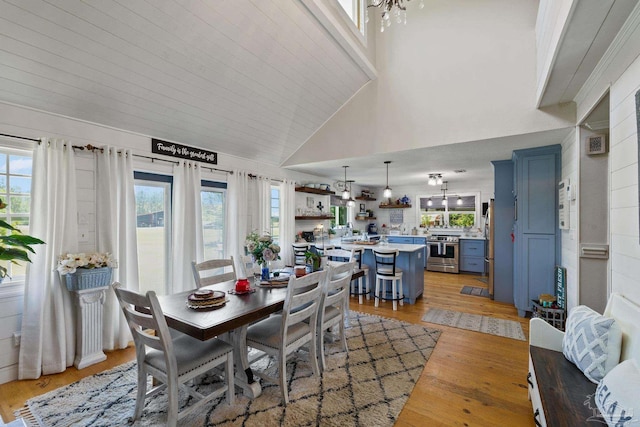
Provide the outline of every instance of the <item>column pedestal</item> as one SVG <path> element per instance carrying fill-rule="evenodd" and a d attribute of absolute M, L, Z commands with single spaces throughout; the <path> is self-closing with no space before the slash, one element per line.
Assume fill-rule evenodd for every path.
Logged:
<path fill-rule="evenodd" d="M 74 362 L 74 366 L 78 369 L 82 369 L 93 364 L 106 360 L 106 356 L 102 350 L 103 340 L 102 330 L 103 308 L 105 297 L 105 291 L 109 286 L 73 291 L 75 295 L 76 313 L 76 354 Z"/>

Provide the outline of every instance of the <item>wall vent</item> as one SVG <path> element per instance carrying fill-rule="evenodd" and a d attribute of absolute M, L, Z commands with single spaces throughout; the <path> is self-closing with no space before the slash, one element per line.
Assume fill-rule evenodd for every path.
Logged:
<path fill-rule="evenodd" d="M 586 138 L 586 154 L 589 155 L 605 154 L 607 152 L 606 147 L 606 139 L 604 134 L 594 134 Z"/>

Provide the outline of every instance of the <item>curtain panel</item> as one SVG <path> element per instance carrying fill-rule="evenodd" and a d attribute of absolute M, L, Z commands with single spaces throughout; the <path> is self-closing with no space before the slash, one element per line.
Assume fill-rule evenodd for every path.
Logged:
<path fill-rule="evenodd" d="M 33 151 L 33 169 L 31 193 L 31 217 L 29 234 L 42 239 L 47 244 L 34 246 L 35 254 L 31 257 L 32 263 L 27 265 L 22 326 L 22 336 L 19 357 L 19 379 L 35 379 L 42 375 L 61 372 L 73 364 L 75 353 L 75 326 L 71 294 L 64 287 L 56 270 L 58 256 L 67 252 L 78 252 L 76 177 L 75 157 L 70 142 L 54 139 L 43 139 Z"/>
<path fill-rule="evenodd" d="M 97 251 L 102 252 L 110 252 L 118 262 L 118 268 L 113 270 L 113 280 L 122 283 L 125 288 L 135 291 L 139 290 L 136 218 L 136 209 L 133 162 L 130 150 L 118 150 L 112 147 L 104 147 L 102 153 L 97 152 L 96 187 Z M 103 349 L 108 350 L 126 348 L 131 339 L 131 334 L 114 292 L 110 288 L 106 293 L 103 309 Z"/>
<path fill-rule="evenodd" d="M 173 293 L 196 288 L 191 265 L 192 261 L 199 262 L 203 261 L 204 247 L 203 238 L 201 192 L 201 170 L 198 163 L 181 161 L 173 168 L 173 197 L 172 206 L 171 281 L 169 285 L 169 292 Z"/>
<path fill-rule="evenodd" d="M 280 236 L 281 258 L 286 265 L 295 265 L 292 246 L 295 241 L 295 216 L 296 204 L 295 181 L 285 179 L 280 185 L 281 202 L 280 213 Z"/>

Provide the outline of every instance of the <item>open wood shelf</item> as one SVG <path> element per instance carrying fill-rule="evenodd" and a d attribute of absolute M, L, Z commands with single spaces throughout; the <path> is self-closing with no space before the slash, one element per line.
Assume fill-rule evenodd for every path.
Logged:
<path fill-rule="evenodd" d="M 410 208 L 413 206 L 410 204 L 381 204 L 380 203 L 379 208 L 386 209 L 397 209 Z"/>
<path fill-rule="evenodd" d="M 374 220 L 376 219 L 376 217 L 364 216 L 357 216 L 356 215 L 355 220 L 359 221 L 363 221 Z"/>
<path fill-rule="evenodd" d="M 324 216 L 295 216 L 295 219 L 298 220 L 331 220 L 335 218 L 332 216 L 322 215 Z"/>
<path fill-rule="evenodd" d="M 358 196 L 354 198 L 357 200 L 366 201 L 375 201 L 378 199 L 369 197 L 362 196 Z"/>
<path fill-rule="evenodd" d="M 320 189 L 315 188 L 303 187 L 296 187 L 295 190 L 297 192 L 301 192 L 313 194 L 324 195 L 335 195 L 335 192 L 331 191 L 328 191 Z"/>

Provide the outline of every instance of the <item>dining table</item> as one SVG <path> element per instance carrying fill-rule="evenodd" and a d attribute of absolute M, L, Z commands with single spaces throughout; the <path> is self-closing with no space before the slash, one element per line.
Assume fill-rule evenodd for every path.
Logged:
<path fill-rule="evenodd" d="M 243 294 L 235 294 L 235 281 L 228 281 L 199 288 L 223 291 L 226 296 L 226 303 L 220 307 L 204 309 L 194 309 L 187 306 L 187 297 L 197 289 L 157 297 L 169 327 L 200 340 L 204 341 L 228 333 L 234 349 L 235 377 L 236 385 L 243 389 L 243 393 L 250 398 L 257 398 L 261 393 L 260 382 L 255 380 L 248 361 L 248 355 L 246 341 L 247 328 L 250 324 L 282 310 L 287 292 L 286 282 L 282 285 L 267 285 L 259 284 L 253 285 L 251 291 Z"/>
<path fill-rule="evenodd" d="M 251 399 L 260 396 L 262 390 L 259 381 L 255 380 L 248 359 L 248 349 L 246 343 L 247 328 L 251 324 L 283 309 L 284 303 L 286 297 L 288 281 L 284 280 L 268 283 L 256 281 L 251 287 L 251 291 L 239 294 L 235 292 L 235 281 L 227 281 L 199 288 L 168 295 L 159 295 L 158 300 L 169 327 L 200 340 L 205 341 L 228 333 L 234 349 L 235 379 L 236 385 L 242 389 L 244 394 Z M 196 291 L 204 289 L 216 290 L 224 292 L 226 296 L 226 303 L 216 308 L 198 309 L 190 308 L 187 304 L 188 296 Z M 362 276 L 364 272 L 360 271 L 352 274 L 352 281 Z M 348 311 L 348 300 L 344 309 Z M 333 265 L 341 262 L 332 262 Z"/>

